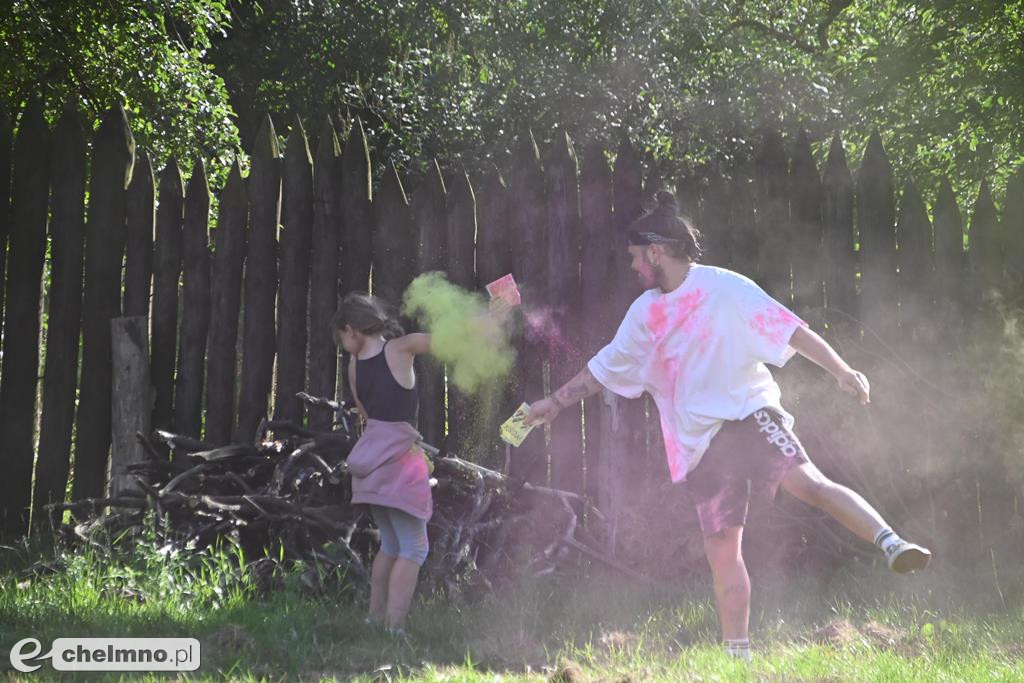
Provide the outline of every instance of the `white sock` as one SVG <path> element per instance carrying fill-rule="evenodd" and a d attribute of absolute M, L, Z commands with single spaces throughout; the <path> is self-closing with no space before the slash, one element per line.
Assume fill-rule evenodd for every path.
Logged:
<path fill-rule="evenodd" d="M 726 654 L 746 661 L 751 661 L 752 657 L 750 647 L 749 639 L 723 639 L 723 649 Z"/>
<path fill-rule="evenodd" d="M 891 544 L 892 542 L 901 540 L 899 536 L 889 527 L 885 527 L 877 534 L 874 540 L 874 544 L 881 550 L 884 552 L 887 545 Z"/>

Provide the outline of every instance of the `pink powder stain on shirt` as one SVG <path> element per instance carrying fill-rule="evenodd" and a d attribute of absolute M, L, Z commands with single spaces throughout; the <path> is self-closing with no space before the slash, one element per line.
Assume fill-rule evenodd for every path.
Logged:
<path fill-rule="evenodd" d="M 680 378 L 682 362 L 679 358 L 665 356 L 665 348 L 663 347 L 658 350 L 655 361 L 656 372 L 654 377 L 652 378 L 658 394 L 660 394 L 671 400 L 674 399 L 677 384 Z"/>
<path fill-rule="evenodd" d="M 651 379 L 656 393 L 671 404 L 675 404 L 677 388 L 683 373 L 683 359 L 681 355 L 687 346 L 702 353 L 706 351 L 713 332 L 708 321 L 697 315 L 699 309 L 706 299 L 705 293 L 699 288 L 674 300 L 661 296 L 651 306 L 646 323 L 654 338 L 656 347 Z M 662 432 L 670 474 L 673 482 L 684 479 L 692 451 L 681 443 L 670 423 L 663 417 L 661 421 Z M 683 335 L 683 340 L 673 335 L 677 333 Z"/>
<path fill-rule="evenodd" d="M 663 437 L 665 443 L 666 455 L 672 481 L 679 481 L 684 478 L 688 467 L 690 453 L 666 428 L 663 423 Z"/>
<path fill-rule="evenodd" d="M 697 334 L 696 341 L 697 350 L 702 354 L 706 353 L 708 351 L 710 340 L 713 334 L 712 330 L 709 326 L 705 327 Z"/>
<path fill-rule="evenodd" d="M 676 302 L 675 309 L 675 321 L 679 325 L 686 331 L 690 329 L 696 321 L 694 314 L 706 298 L 702 290 L 698 288 L 692 292 L 683 296 Z"/>
<path fill-rule="evenodd" d="M 670 301 L 664 296 L 658 298 L 651 306 L 646 324 L 658 342 L 671 332 L 677 330 L 689 332 L 697 320 L 694 314 L 706 298 L 701 288 L 686 294 L 674 301 Z"/>
<path fill-rule="evenodd" d="M 773 306 L 756 314 L 750 322 L 750 326 L 760 335 L 774 344 L 781 345 L 787 341 L 784 335 L 788 329 L 794 325 L 804 325 L 805 323 L 799 318 L 783 307 L 779 306 Z"/>
<path fill-rule="evenodd" d="M 652 304 L 647 321 L 647 325 L 656 339 L 660 339 L 666 334 L 669 323 L 669 318 L 667 308 L 667 302 L 665 298 L 661 297 Z"/>

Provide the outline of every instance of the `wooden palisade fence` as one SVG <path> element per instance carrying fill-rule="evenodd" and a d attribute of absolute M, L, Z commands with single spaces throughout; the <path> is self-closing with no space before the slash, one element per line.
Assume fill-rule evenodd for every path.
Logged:
<path fill-rule="evenodd" d="M 186 184 L 174 158 L 155 176 L 146 152 L 136 150 L 125 113 L 119 106 L 104 114 L 88 147 L 79 113 L 69 107 L 51 132 L 36 100 L 17 116 L 0 114 L 0 253 L 3 359 L 0 381 L 0 442 L 5 473 L 0 489 L 5 532 L 25 532 L 30 508 L 64 498 L 74 451 L 74 498 L 102 494 L 111 438 L 111 318 L 148 315 L 154 404 L 151 424 L 215 442 L 250 441 L 263 416 L 328 425 L 330 414 L 305 411 L 293 394 L 335 395 L 341 368 L 329 325 L 341 295 L 372 287 L 394 305 L 415 274 L 442 269 L 459 286 L 474 290 L 511 270 L 522 287 L 526 322 L 513 377 L 475 397 L 445 387 L 443 367 L 426 358 L 419 367 L 420 430 L 429 441 L 495 464 L 504 452 L 497 439 L 497 425 L 520 400 L 533 400 L 570 377 L 611 335 L 638 288 L 625 259 L 623 232 L 658 186 L 668 186 L 653 164 L 645 181 L 643 158 L 626 137 L 618 138 L 613 166 L 601 141 L 574 142 L 561 132 L 539 147 L 531 130 L 522 133 L 507 166 L 473 178 L 458 166 L 431 162 L 415 188 L 389 163 L 375 188 L 363 125 L 355 119 L 342 141 L 330 117 L 321 123 L 313 154 L 301 122 L 293 122 L 282 156 L 273 122 L 266 116 L 254 145 L 247 179 L 235 163 L 217 197 L 216 229 L 210 234 L 211 193 L 202 159 Z M 899 190 L 879 135 L 873 134 L 856 174 L 851 174 L 840 138 L 834 137 L 820 173 L 802 132 L 791 144 L 771 133 L 752 162 L 735 169 L 709 168 L 681 180 L 677 195 L 705 232 L 706 262 L 742 271 L 817 325 L 868 329 L 886 339 L 925 344 L 978 318 L 979 302 L 995 287 L 1019 299 L 1024 289 L 1024 175 L 1014 176 L 1000 217 L 985 183 L 969 216 L 970 250 L 964 251 L 964 220 L 948 183 L 941 184 L 930 220 L 919 190 L 911 181 Z M 661 471 L 655 414 L 648 403 L 597 396 L 560 419 L 546 436 L 538 429 L 510 461 L 514 475 L 589 494 L 612 513 L 622 501 L 616 490 L 635 471 Z M 44 346 L 39 304 L 46 266 L 49 273 Z"/>

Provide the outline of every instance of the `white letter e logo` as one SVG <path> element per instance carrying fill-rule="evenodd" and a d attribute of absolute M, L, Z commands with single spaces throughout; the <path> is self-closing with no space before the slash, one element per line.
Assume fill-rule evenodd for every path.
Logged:
<path fill-rule="evenodd" d="M 22 672 L 32 672 L 40 668 L 41 665 L 29 666 L 22 663 L 26 660 L 36 659 L 40 655 L 41 649 L 41 643 L 37 639 L 31 638 L 26 638 L 16 643 L 12 648 L 10 652 L 10 660 L 13 667 Z M 35 647 L 30 653 L 26 654 L 22 652 L 23 647 L 29 643 L 33 643 Z M 44 659 L 50 655 L 45 655 Z"/>

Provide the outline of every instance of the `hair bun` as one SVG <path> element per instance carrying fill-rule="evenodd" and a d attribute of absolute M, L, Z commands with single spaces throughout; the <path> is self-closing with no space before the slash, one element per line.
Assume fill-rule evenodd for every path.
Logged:
<path fill-rule="evenodd" d="M 677 209 L 677 204 L 675 196 L 671 191 L 663 189 L 656 192 L 655 197 L 657 208 L 662 211 L 670 211 L 674 213 Z"/>

